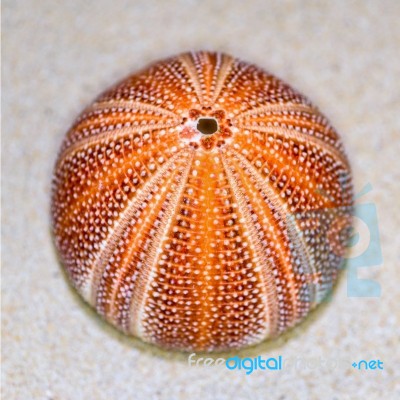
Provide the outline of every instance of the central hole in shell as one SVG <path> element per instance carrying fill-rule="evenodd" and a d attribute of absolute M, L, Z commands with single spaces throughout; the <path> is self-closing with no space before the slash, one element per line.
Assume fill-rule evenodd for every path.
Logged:
<path fill-rule="evenodd" d="M 209 135 L 213 134 L 218 131 L 218 123 L 216 119 L 214 118 L 199 118 L 197 122 L 197 130 L 200 132 L 205 135 Z"/>

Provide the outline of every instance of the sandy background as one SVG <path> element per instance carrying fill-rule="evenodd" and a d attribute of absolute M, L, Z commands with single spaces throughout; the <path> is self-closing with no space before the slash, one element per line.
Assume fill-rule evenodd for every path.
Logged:
<path fill-rule="evenodd" d="M 3 0 L 3 115 L 2 172 L 2 399 L 46 399 L 51 400 L 100 399 L 324 399 L 400 399 L 399 300 L 400 236 L 399 191 L 400 165 L 400 2 L 396 0 L 356 1 L 196 1 L 192 0 L 172 1 L 81 1 Z M 78 112 L 106 87 L 149 62 L 187 49 L 209 49 L 226 51 L 270 70 L 306 94 L 325 112 L 342 135 L 353 167 L 356 192 L 371 183 L 373 189 L 358 201 L 376 204 L 383 264 L 359 269 L 359 276 L 376 280 L 382 290 L 379 298 L 347 297 L 347 277 L 342 279 L 333 299 L 305 324 L 277 341 L 242 351 L 241 356 L 282 356 L 291 363 L 279 372 L 255 372 L 247 376 L 241 371 L 230 371 L 223 367 L 189 367 L 185 354 L 164 352 L 122 335 L 101 321 L 70 288 L 60 267 L 52 244 L 49 225 L 49 195 L 52 170 L 63 135 Z M 350 364 L 361 359 L 379 359 L 384 362 L 384 371 L 357 371 Z"/>

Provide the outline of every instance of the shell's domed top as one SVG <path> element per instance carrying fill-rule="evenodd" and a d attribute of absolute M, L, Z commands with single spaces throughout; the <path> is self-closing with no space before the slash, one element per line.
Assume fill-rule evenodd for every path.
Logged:
<path fill-rule="evenodd" d="M 192 52 L 159 62 L 129 77 L 104 93 L 80 115 L 66 135 L 55 169 L 52 205 L 53 225 L 57 246 L 66 269 L 77 290 L 107 320 L 123 331 L 164 347 L 189 350 L 212 350 L 242 347 L 278 335 L 301 320 L 331 289 L 342 261 L 344 244 L 348 237 L 352 200 L 351 176 L 348 162 L 338 135 L 326 119 L 305 97 L 277 78 L 255 66 L 221 53 Z"/>

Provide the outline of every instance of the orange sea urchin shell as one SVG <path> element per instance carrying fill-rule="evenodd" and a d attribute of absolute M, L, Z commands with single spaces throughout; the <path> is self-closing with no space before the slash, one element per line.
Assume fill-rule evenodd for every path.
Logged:
<path fill-rule="evenodd" d="M 108 321 L 123 331 L 163 347 L 186 350 L 217 350 L 243 347 L 278 335 L 301 320 L 324 298 L 334 282 L 343 259 L 343 242 L 349 234 L 342 227 L 348 226 L 351 218 L 352 192 L 350 169 L 340 139 L 325 117 L 302 95 L 277 78 L 255 66 L 221 53 L 196 52 L 184 54 L 156 63 L 124 80 L 103 94 L 81 114 L 67 134 L 56 165 L 53 186 L 52 213 L 56 244 L 68 274 L 80 294 Z"/>

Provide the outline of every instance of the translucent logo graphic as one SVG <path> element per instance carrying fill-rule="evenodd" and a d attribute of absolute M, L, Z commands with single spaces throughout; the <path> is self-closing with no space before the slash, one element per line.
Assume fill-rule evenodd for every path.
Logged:
<path fill-rule="evenodd" d="M 381 287 L 377 281 L 369 279 L 360 279 L 359 274 L 359 269 L 383 264 L 378 225 L 377 210 L 375 204 L 370 202 L 366 203 L 362 202 L 365 195 L 373 189 L 369 183 L 355 196 L 355 207 L 348 207 L 344 206 L 305 211 L 288 215 L 287 222 L 288 234 L 293 244 L 291 250 L 294 260 L 294 272 L 301 272 L 305 277 L 303 292 L 304 296 L 303 301 L 307 302 L 313 299 L 317 302 L 329 301 L 334 279 L 326 279 L 325 275 L 330 273 L 334 277 L 338 271 L 332 269 L 332 265 L 340 265 L 339 269 L 346 268 L 347 276 L 347 297 L 381 297 Z M 315 246 L 306 246 L 310 241 Z M 324 274 L 315 271 L 327 271 Z"/>
<path fill-rule="evenodd" d="M 381 293 L 381 288 L 379 283 L 373 280 L 360 279 L 358 276 L 358 269 L 368 267 L 377 266 L 383 263 L 378 224 L 377 210 L 374 203 L 360 203 L 361 197 L 372 190 L 372 186 L 369 184 L 355 197 L 356 203 L 353 212 L 354 227 L 350 243 L 351 250 L 350 254 L 347 258 L 347 292 L 349 297 L 380 297 Z"/>

